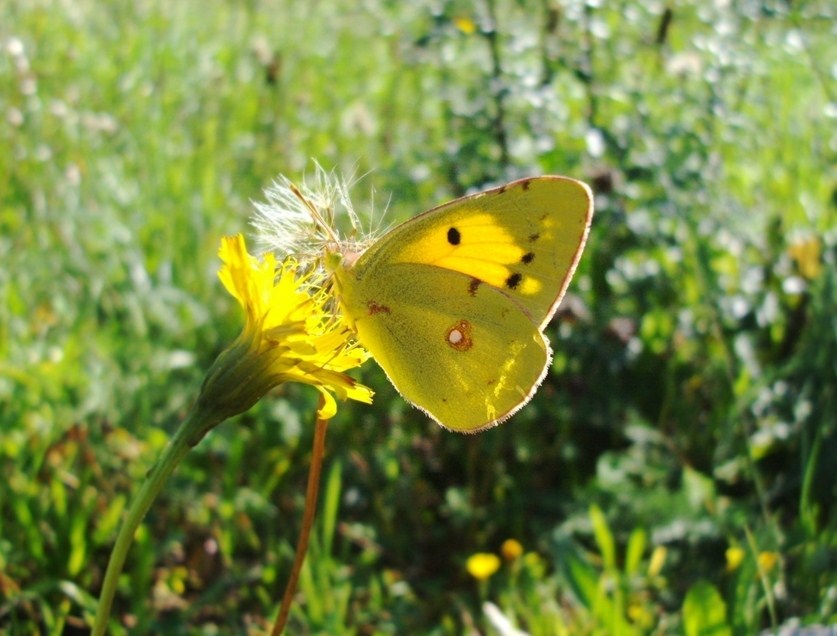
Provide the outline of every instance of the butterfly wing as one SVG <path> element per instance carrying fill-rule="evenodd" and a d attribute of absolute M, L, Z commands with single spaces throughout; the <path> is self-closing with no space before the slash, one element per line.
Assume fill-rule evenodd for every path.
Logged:
<path fill-rule="evenodd" d="M 448 429 L 474 433 L 505 419 L 526 403 L 543 376 L 551 353 L 541 332 L 515 301 L 491 286 L 472 287 L 472 278 L 460 273 L 418 263 L 396 263 L 380 271 L 374 284 L 357 286 L 344 299 L 355 314 L 355 326 L 359 339 L 370 352 L 402 395 Z"/>
<path fill-rule="evenodd" d="M 354 325 L 361 343 L 369 350 L 402 395 L 446 427 L 463 432 L 476 432 L 504 420 L 528 401 L 545 374 L 551 352 L 541 331 L 554 313 L 580 257 L 592 215 L 592 196 L 583 183 L 558 176 L 526 179 L 442 205 L 404 223 L 380 239 L 352 265 L 335 270 L 334 276 L 344 313 Z"/>
<path fill-rule="evenodd" d="M 364 266 L 377 269 L 380 263 L 394 264 L 398 262 L 423 263 L 465 274 L 482 284 L 493 286 L 518 301 L 538 325 L 543 326 L 551 319 L 572 277 L 588 234 L 593 211 L 591 191 L 584 183 L 564 177 L 547 176 L 521 180 L 444 204 L 415 217 L 396 228 L 364 254 L 357 266 L 362 277 Z"/>

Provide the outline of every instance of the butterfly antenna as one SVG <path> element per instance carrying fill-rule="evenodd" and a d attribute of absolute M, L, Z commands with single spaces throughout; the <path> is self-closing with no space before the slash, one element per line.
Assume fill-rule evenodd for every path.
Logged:
<path fill-rule="evenodd" d="M 340 242 L 334 230 L 331 223 L 332 219 L 326 219 L 321 212 L 300 190 L 295 184 L 290 183 L 289 187 L 292 192 L 308 210 L 317 228 L 325 234 L 328 239 L 336 244 Z"/>

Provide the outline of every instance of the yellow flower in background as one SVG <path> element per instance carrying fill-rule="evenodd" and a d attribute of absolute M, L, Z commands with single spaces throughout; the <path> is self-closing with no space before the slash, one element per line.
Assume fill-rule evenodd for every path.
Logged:
<path fill-rule="evenodd" d="M 346 370 L 359 366 L 370 356 L 356 343 L 341 317 L 332 311 L 333 299 L 318 286 L 319 281 L 314 274 L 299 274 L 296 262 L 289 258 L 278 266 L 274 254 L 268 253 L 260 260 L 248 254 L 242 234 L 222 239 L 219 255 L 224 264 L 218 275 L 226 289 L 238 300 L 245 312 L 245 325 L 240 335 L 217 359 L 208 373 L 199 398 L 200 405 L 226 418 L 246 410 L 273 388 L 285 382 L 299 382 L 312 385 L 320 391 L 325 402 L 317 415 L 324 420 L 332 417 L 337 411 L 335 397 L 371 403 L 373 392 L 345 374 Z"/>
<path fill-rule="evenodd" d="M 648 575 L 651 577 L 655 577 L 659 575 L 665 563 L 667 554 L 667 550 L 665 546 L 656 546 L 653 551 L 651 557 L 648 568 Z"/>
<path fill-rule="evenodd" d="M 821 255 L 822 249 L 822 245 L 818 236 L 811 236 L 811 237 L 798 240 L 788 247 L 787 251 L 790 257 L 796 262 L 799 272 L 804 279 L 811 280 L 816 279 L 822 269 Z"/>
<path fill-rule="evenodd" d="M 777 564 L 779 557 L 778 553 L 770 551 L 764 551 L 759 553 L 757 558 L 760 571 L 766 574 L 770 572 Z"/>
<path fill-rule="evenodd" d="M 745 551 L 740 547 L 736 546 L 732 546 L 727 549 L 725 553 L 727 565 L 725 569 L 729 572 L 735 571 L 741 564 L 745 556 Z"/>
<path fill-rule="evenodd" d="M 474 21 L 467 17 L 461 16 L 453 18 L 453 22 L 459 31 L 466 35 L 471 35 L 476 32 L 477 26 Z"/>
<path fill-rule="evenodd" d="M 466 568 L 470 575 L 480 581 L 486 580 L 496 573 L 500 566 L 500 559 L 495 554 L 489 553 L 476 553 L 468 558 L 466 564 Z"/>
<path fill-rule="evenodd" d="M 500 551 L 504 559 L 508 561 L 513 561 L 519 558 L 523 553 L 523 547 L 521 543 L 514 539 L 506 539 L 501 546 Z"/>

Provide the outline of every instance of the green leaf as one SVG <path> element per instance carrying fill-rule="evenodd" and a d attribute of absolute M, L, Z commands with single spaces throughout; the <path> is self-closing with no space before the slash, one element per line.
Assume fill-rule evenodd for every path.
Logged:
<path fill-rule="evenodd" d="M 701 510 L 706 509 L 710 511 L 714 509 L 716 496 L 715 489 L 715 485 L 712 479 L 701 473 L 689 467 L 685 467 L 683 474 L 683 490 L 691 507 L 696 510 Z"/>
<path fill-rule="evenodd" d="M 630 575 L 634 574 L 638 571 L 641 560 L 647 544 L 647 533 L 641 528 L 635 528 L 631 534 L 627 545 L 624 570 L 626 574 Z"/>
<path fill-rule="evenodd" d="M 565 576 L 573 592 L 580 603 L 590 610 L 594 607 L 598 593 L 598 573 L 591 565 L 575 553 L 567 552 L 561 562 Z"/>
<path fill-rule="evenodd" d="M 602 557 L 603 563 L 606 569 L 615 569 L 616 565 L 615 550 L 615 544 L 612 533 L 608 525 L 605 517 L 601 509 L 594 504 L 591 505 L 589 513 L 593 529 L 594 535 Z"/>
<path fill-rule="evenodd" d="M 325 490 L 325 494 L 322 511 L 322 536 L 323 550 L 326 555 L 331 555 L 334 536 L 338 517 L 342 480 L 342 463 L 337 459 L 333 464 L 329 472 Z"/>
<path fill-rule="evenodd" d="M 710 583 L 706 581 L 698 581 L 689 590 L 684 601 L 682 612 L 685 632 L 687 636 L 730 636 L 732 632 L 727 622 L 727 610 L 726 605 L 716 588 Z"/>

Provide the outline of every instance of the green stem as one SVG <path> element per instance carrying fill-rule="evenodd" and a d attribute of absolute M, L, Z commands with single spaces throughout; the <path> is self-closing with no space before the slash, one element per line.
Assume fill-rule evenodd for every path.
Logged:
<path fill-rule="evenodd" d="M 207 432 L 221 421 L 216 414 L 203 409 L 196 405 L 190 411 L 154 466 L 148 473 L 144 482 L 133 502 L 121 527 L 111 554 L 100 594 L 96 615 L 91 636 L 103 636 L 106 630 L 111 608 L 121 572 L 136 531 L 142 520 L 166 482 L 185 455 L 205 436 Z"/>

